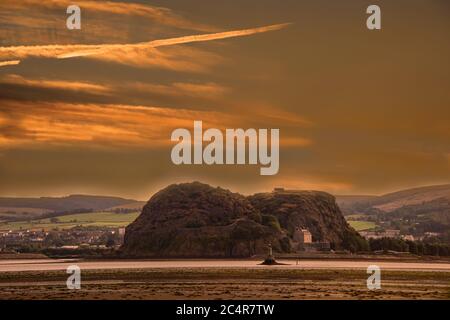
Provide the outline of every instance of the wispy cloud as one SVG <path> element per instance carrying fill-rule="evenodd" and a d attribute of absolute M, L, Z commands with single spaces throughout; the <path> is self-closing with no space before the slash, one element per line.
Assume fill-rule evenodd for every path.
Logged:
<path fill-rule="evenodd" d="M 87 56 L 87 58 L 116 63 L 141 68 L 154 68 L 180 72 L 201 73 L 205 73 L 210 71 L 212 67 L 222 63 L 225 59 L 219 55 L 199 48 L 184 46 L 177 46 L 165 47 L 163 51 L 156 48 L 149 48 L 145 50 L 137 49 L 111 51 L 107 54 Z"/>
<path fill-rule="evenodd" d="M 178 37 L 131 44 L 124 44 L 84 45 L 59 45 L 27 46 L 0 47 L 0 58 L 7 59 L 23 59 L 29 57 L 40 57 L 66 59 L 68 58 L 94 56 L 120 62 L 124 55 L 143 50 L 143 51 L 161 47 L 177 45 L 198 42 L 203 42 L 230 38 L 247 36 L 272 31 L 281 30 L 290 24 L 277 24 L 268 26 L 247 29 L 216 33 Z"/>
<path fill-rule="evenodd" d="M 59 92 L 64 91 L 71 91 L 105 95 L 113 98 L 125 93 L 129 95 L 133 95 L 137 93 L 173 97 L 210 99 L 221 98 L 232 89 L 212 82 L 203 83 L 183 82 L 175 82 L 167 84 L 161 84 L 135 81 L 123 83 L 113 82 L 98 84 L 90 82 L 40 78 L 26 78 L 22 76 L 14 74 L 8 74 L 0 78 L 0 85 L 5 84 L 37 89 L 51 89 Z"/>
<path fill-rule="evenodd" d="M 176 96 L 208 98 L 216 98 L 221 97 L 227 93 L 230 89 L 215 83 L 199 83 L 177 82 L 167 85 L 146 83 L 140 82 L 134 82 L 121 87 L 121 88 L 130 89 L 136 91 L 155 94 L 159 94 L 169 96 Z"/>
<path fill-rule="evenodd" d="M 76 4 L 84 11 L 119 15 L 120 16 L 138 16 L 149 19 L 160 24 L 178 28 L 208 32 L 215 30 L 210 26 L 193 22 L 175 13 L 171 10 L 167 8 L 154 6 L 146 4 L 127 2 L 83 0 L 72 1 L 68 0 L 48 0 L 44 1 L 38 0 L 23 0 L 19 1 L 13 0 L 2 0 L 0 6 L 2 12 L 9 11 L 25 10 L 28 11 L 32 7 L 34 11 L 43 9 L 50 10 L 63 10 L 70 5 Z M 11 17 L 15 19 L 7 19 L 8 22 L 18 23 L 27 26 L 35 26 L 38 18 L 25 16 L 23 17 L 16 17 L 12 15 L 3 16 L 6 18 Z M 38 23 L 45 23 L 49 16 L 47 14 L 46 20 L 43 16 Z"/>
<path fill-rule="evenodd" d="M 22 85 L 22 86 L 44 88 L 61 90 L 80 91 L 85 91 L 91 93 L 106 93 L 111 92 L 111 87 L 106 86 L 87 82 L 70 81 L 58 80 L 36 79 L 27 79 L 21 76 L 10 74 L 12 75 L 7 75 L 1 79 L 0 78 L 0 83 Z"/>
<path fill-rule="evenodd" d="M 12 60 L 10 61 L 4 61 L 0 62 L 0 67 L 5 66 L 16 65 L 20 64 L 21 61 L 19 60 Z"/>

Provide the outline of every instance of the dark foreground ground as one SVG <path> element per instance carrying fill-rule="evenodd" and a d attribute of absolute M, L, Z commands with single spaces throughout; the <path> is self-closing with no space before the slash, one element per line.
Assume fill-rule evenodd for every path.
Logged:
<path fill-rule="evenodd" d="M 367 275 L 365 270 L 316 270 L 282 269 L 268 267 L 259 269 L 245 268 L 200 268 L 93 270 L 82 271 L 82 290 L 69 290 L 66 286 L 67 274 L 63 271 L 33 271 L 0 273 L 0 299 L 450 299 L 450 271 L 382 271 L 382 289 L 375 291 L 369 291 L 366 285 Z"/>

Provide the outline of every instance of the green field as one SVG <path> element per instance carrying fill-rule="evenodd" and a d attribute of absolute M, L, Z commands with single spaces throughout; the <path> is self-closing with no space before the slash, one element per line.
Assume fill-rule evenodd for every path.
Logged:
<path fill-rule="evenodd" d="M 363 214 L 351 214 L 353 215 L 348 215 L 344 217 L 347 219 L 354 219 L 356 220 L 361 219 L 367 216 Z"/>
<path fill-rule="evenodd" d="M 106 227 L 124 227 L 131 223 L 138 217 L 139 213 L 122 213 L 100 212 L 91 213 L 77 214 L 57 217 L 58 222 L 51 222 L 50 219 L 40 219 L 27 221 L 11 222 L 0 222 L 0 230 L 51 230 L 56 228 L 61 229 L 69 229 L 77 226 L 81 226 L 85 227 L 89 226 Z"/>
<path fill-rule="evenodd" d="M 369 230 L 372 229 L 376 228 L 377 225 L 373 222 L 367 221 L 347 221 L 350 225 L 352 227 L 357 231 Z"/>

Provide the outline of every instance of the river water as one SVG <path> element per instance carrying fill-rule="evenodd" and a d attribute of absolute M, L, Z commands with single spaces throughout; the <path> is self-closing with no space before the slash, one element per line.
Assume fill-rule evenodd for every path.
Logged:
<path fill-rule="evenodd" d="M 83 270 L 122 269 L 172 268 L 287 268 L 310 269 L 366 269 L 371 265 L 377 265 L 383 270 L 427 271 L 445 271 L 450 272 L 450 263 L 405 262 L 383 261 L 363 261 L 333 260 L 283 260 L 277 261 L 287 265 L 267 266 L 259 265 L 260 261 L 250 260 L 141 260 L 91 261 L 60 259 L 50 259 L 28 260 L 24 259 L 22 260 L 0 260 L 0 272 L 42 271 L 61 270 L 65 270 L 69 266 L 75 264 Z"/>

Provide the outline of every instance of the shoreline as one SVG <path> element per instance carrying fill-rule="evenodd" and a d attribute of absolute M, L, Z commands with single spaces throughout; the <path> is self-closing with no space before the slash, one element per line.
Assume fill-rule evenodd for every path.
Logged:
<path fill-rule="evenodd" d="M 42 300 L 54 299 L 61 300 L 199 300 L 278 300 L 282 299 L 297 300 L 321 299 L 328 300 L 376 300 L 431 299 L 450 300 L 450 272 L 417 271 L 405 272 L 401 270 L 391 271 L 382 271 L 382 284 L 380 290 L 368 290 L 366 282 L 368 276 L 366 270 L 328 270 L 324 269 L 310 270 L 264 266 L 260 268 L 175 268 L 87 270 L 82 271 L 81 290 L 68 290 L 66 286 L 67 275 L 65 270 L 17 272 L 0 272 L 0 300 L 18 299 L 25 300 L 37 299 Z"/>

